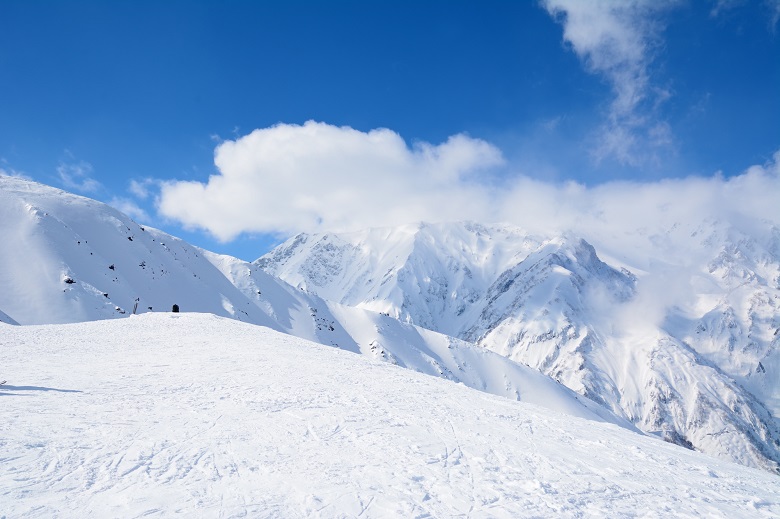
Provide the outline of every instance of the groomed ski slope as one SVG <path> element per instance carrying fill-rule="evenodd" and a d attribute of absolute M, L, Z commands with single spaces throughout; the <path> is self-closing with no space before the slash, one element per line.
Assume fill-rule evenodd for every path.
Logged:
<path fill-rule="evenodd" d="M 728 463 L 607 424 L 563 415 L 535 405 L 512 401 L 334 348 L 312 343 L 264 328 L 206 314 L 159 314 L 75 324 L 18 327 L 0 323 L 0 377 L 9 381 L 0 388 L 0 517 L 304 517 L 777 517 L 780 513 L 780 477 Z"/>

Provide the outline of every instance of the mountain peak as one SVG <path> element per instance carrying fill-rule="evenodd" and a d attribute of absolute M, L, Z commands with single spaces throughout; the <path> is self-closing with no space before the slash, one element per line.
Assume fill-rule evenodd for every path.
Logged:
<path fill-rule="evenodd" d="M 635 424 L 640 430 L 723 458 L 776 472 L 780 466 L 780 262 L 777 257 L 778 231 L 762 222 L 677 226 L 665 234 L 626 236 L 626 243 L 612 240 L 608 255 L 602 255 L 604 241 L 565 232 L 541 236 L 508 224 L 420 223 L 347 233 L 298 234 L 252 264 L 206 252 L 165 233 L 139 225 L 127 216 L 99 202 L 21 179 L 0 178 L 0 321 L 4 323 L 63 323 L 130 316 L 133 313 L 167 312 L 176 303 L 183 311 L 199 311 L 265 326 L 515 399 L 534 398 L 529 386 L 554 387 L 550 377 L 569 388 L 561 394 L 564 409 L 593 413 L 590 400 L 584 408 L 576 400 L 585 397 L 598 403 L 602 416 L 618 424 L 622 418 Z M 536 393 L 542 406 L 550 393 Z"/>
<path fill-rule="evenodd" d="M 780 387 L 765 382 L 780 375 L 780 284 L 780 262 L 772 255 L 774 234 L 762 228 L 760 239 L 723 223 L 705 222 L 687 235 L 692 254 L 683 253 L 685 226 L 677 225 L 665 235 L 651 235 L 642 245 L 645 257 L 630 249 L 632 242 L 618 250 L 613 240 L 610 255 L 624 258 L 616 267 L 599 258 L 598 249 L 589 239 L 567 232 L 546 236 L 532 235 L 514 226 L 462 222 L 418 225 L 410 232 L 409 227 L 327 235 L 333 249 L 314 246 L 319 237 L 293 248 L 286 243 L 264 257 L 263 268 L 274 275 L 342 304 L 383 312 L 407 322 L 469 341 L 535 368 L 632 421 L 641 428 L 676 443 L 775 472 L 780 464 L 780 430 L 776 416 L 780 409 Z M 711 324 L 725 319 L 732 323 L 728 328 Z M 641 263 L 630 264 L 633 257 L 640 257 Z"/>

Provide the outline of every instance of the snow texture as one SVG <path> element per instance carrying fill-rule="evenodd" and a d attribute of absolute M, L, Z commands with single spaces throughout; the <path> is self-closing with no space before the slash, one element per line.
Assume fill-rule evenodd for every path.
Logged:
<path fill-rule="evenodd" d="M 633 235 L 614 237 L 594 230 L 589 241 L 567 233 L 543 238 L 509 225 L 482 225 L 474 223 L 422 224 L 341 234 L 297 235 L 255 263 L 291 284 L 341 304 L 383 312 L 398 319 L 474 343 L 543 372 L 636 424 L 640 429 L 679 444 L 744 464 L 778 473 L 780 466 L 780 267 L 780 230 L 768 222 L 704 222 L 677 224 L 660 235 L 640 229 Z M 597 248 L 603 249 L 609 264 L 598 256 Z"/>
<path fill-rule="evenodd" d="M 90 321 L 170 310 L 175 303 L 184 311 L 204 312 L 259 325 L 508 398 L 536 404 L 577 417 L 637 428 L 671 442 L 748 466 L 778 473 L 780 448 L 780 230 L 766 222 L 686 222 L 659 234 L 640 230 L 631 235 L 612 237 L 595 231 L 588 239 L 566 233 L 537 237 L 511 225 L 421 224 L 338 235 L 299 235 L 253 264 L 198 249 L 179 239 L 142 225 L 101 203 L 22 179 L 0 177 L 0 322 L 23 325 Z"/>
<path fill-rule="evenodd" d="M 634 431 L 634 425 L 535 370 L 468 343 L 413 326 L 379 314 L 328 303 L 266 274 L 259 267 L 237 259 L 201 250 L 165 233 L 140 225 L 104 204 L 22 179 L 0 178 L 0 239 L 6 244 L 0 257 L 0 276 L 6 289 L 0 295 L 0 308 L 9 308 L 21 324 L 60 323 L 126 317 L 134 312 L 141 314 L 170 310 L 175 303 L 184 311 L 206 312 L 268 327 L 320 343 L 363 354 L 398 365 L 512 399 L 531 402 L 575 416 L 615 423 Z"/>
<path fill-rule="evenodd" d="M 4 414 L 0 426 L 0 518 L 64 517 L 323 517 L 777 517 L 780 513 L 780 479 L 765 472 L 729 463 L 609 424 L 564 415 L 532 404 L 512 401 L 361 356 L 234 320 L 203 314 L 149 313 L 124 319 L 62 325 L 12 326 L 0 323 L 0 363 L 10 380 L 0 391 Z"/>
<path fill-rule="evenodd" d="M 18 178 L 0 177 L 0 284 L 0 308 L 21 324 L 63 323 L 123 317 L 132 313 L 137 301 L 136 312 L 169 311 L 175 303 L 183 310 L 207 312 L 268 326 L 275 325 L 192 246 L 167 234 L 139 225 L 125 215 L 102 203 Z"/>

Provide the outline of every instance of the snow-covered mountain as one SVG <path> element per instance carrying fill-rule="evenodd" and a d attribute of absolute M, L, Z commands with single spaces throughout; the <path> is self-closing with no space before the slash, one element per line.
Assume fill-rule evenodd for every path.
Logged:
<path fill-rule="evenodd" d="M 102 203 L 22 179 L 0 176 L 0 308 L 20 324 L 66 323 L 126 316 L 134 312 L 169 311 L 175 303 L 183 310 L 206 312 L 273 327 L 275 323 L 254 305 L 207 260 L 201 255 L 199 250 L 183 241 L 156 230 L 139 225 L 122 213 Z"/>
<path fill-rule="evenodd" d="M 454 381 L 489 393 L 536 404 L 565 413 L 594 420 L 614 423 L 631 430 L 635 430 L 631 423 L 587 399 L 580 397 L 563 385 L 527 366 L 461 340 L 401 321 L 384 314 L 334 303 L 296 288 L 268 274 L 256 265 L 228 256 L 202 251 L 203 255 L 219 268 L 229 280 L 278 324 L 285 333 L 316 342 L 361 354 L 430 375 Z"/>
<path fill-rule="evenodd" d="M 0 322 L 22 325 L 87 321 L 169 310 L 176 303 L 185 311 L 206 312 L 267 327 L 313 341 L 351 351 L 502 396 L 538 404 L 576 416 L 632 426 L 680 444 L 747 465 L 777 472 L 780 453 L 779 413 L 780 233 L 768 223 L 739 228 L 718 222 L 675 227 L 662 237 L 649 233 L 632 236 L 626 251 L 600 236 L 586 237 L 605 252 L 606 263 L 585 239 L 565 233 L 551 237 L 533 236 L 516 227 L 471 224 L 417 225 L 342 235 L 297 236 L 254 264 L 207 252 L 155 229 L 139 225 L 125 215 L 101 203 L 21 179 L 0 177 Z M 690 253 L 678 252 L 685 236 L 694 243 Z"/>
<path fill-rule="evenodd" d="M 11 518 L 156 517 L 384 517 L 661 517 L 768 518 L 780 515 L 780 477 L 693 452 L 608 424 L 567 416 L 533 405 L 516 402 L 243 322 L 204 314 L 145 313 L 124 319 L 49 326 L 12 326 L 0 323 L 0 365 L 9 382 L 0 388 L 3 418 L 0 422 L 0 516 Z"/>
<path fill-rule="evenodd" d="M 373 310 L 469 341 L 535 368 L 629 420 L 642 429 L 672 442 L 776 473 L 780 464 L 780 311 L 780 231 L 769 222 L 749 222 L 741 227 L 721 222 L 695 222 L 658 232 L 638 230 L 636 236 L 614 238 L 596 230 L 587 238 L 603 249 L 612 266 L 600 258 L 595 247 L 583 238 L 565 233 L 544 238 L 507 225 L 451 224 L 424 224 L 343 234 L 297 235 L 260 259 L 255 264 L 295 286 L 345 305 Z"/>
<path fill-rule="evenodd" d="M 632 424 L 537 371 L 466 342 L 376 313 L 331 303 L 293 287 L 246 262 L 199 249 L 175 237 L 139 224 L 105 204 L 26 180 L 0 176 L 0 288 L 0 321 L 11 324 L 54 324 L 117 318 L 169 310 L 176 303 L 182 311 L 205 312 L 267 327 L 313 341 L 362 354 L 508 398 L 534 403 L 575 416 L 613 423 L 635 430 Z"/>

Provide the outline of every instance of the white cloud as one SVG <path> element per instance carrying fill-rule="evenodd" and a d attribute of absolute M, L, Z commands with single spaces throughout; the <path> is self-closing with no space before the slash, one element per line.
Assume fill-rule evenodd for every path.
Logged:
<path fill-rule="evenodd" d="M 599 161 L 610 156 L 625 164 L 637 165 L 654 160 L 659 146 L 667 146 L 671 141 L 669 127 L 656 116 L 657 106 L 671 95 L 668 90 L 660 88 L 651 81 L 649 68 L 658 45 L 659 14 L 678 2 L 674 0 L 542 0 L 542 5 L 564 28 L 564 39 L 584 63 L 589 72 L 603 76 L 609 83 L 613 91 L 613 98 L 604 123 L 596 135 L 597 143 L 592 152 Z M 660 128 L 667 134 L 662 140 L 656 139 Z"/>
<path fill-rule="evenodd" d="M 151 221 L 147 213 L 133 201 L 126 198 L 118 197 L 113 197 L 108 203 L 108 205 L 113 207 L 123 213 L 129 216 L 134 220 L 138 222 L 146 222 Z"/>
<path fill-rule="evenodd" d="M 780 227 L 780 150 L 768 164 L 750 167 L 742 174 L 728 178 L 722 176 L 677 178 L 651 182 L 611 182 L 591 187 L 575 183 L 553 184 L 520 177 L 494 202 L 500 209 L 501 219 L 545 236 L 564 233 L 584 238 L 596 247 L 599 257 L 614 266 L 626 266 L 639 277 L 637 296 L 631 304 L 609 309 L 600 314 L 609 318 L 604 321 L 617 333 L 641 334 L 652 330 L 643 328 L 641 323 L 663 326 L 669 307 L 691 308 L 696 303 L 692 298 L 699 290 L 692 288 L 703 280 L 701 268 L 714 258 L 718 252 L 706 244 L 712 234 L 742 232 L 766 244 L 778 243 L 766 223 Z M 599 293 L 588 304 L 611 305 L 610 299 L 599 301 Z"/>
<path fill-rule="evenodd" d="M 378 129 L 367 132 L 310 121 L 301 126 L 281 124 L 270 128 L 256 130 L 250 134 L 232 141 L 225 141 L 216 148 L 215 163 L 220 173 L 210 177 L 208 183 L 182 181 L 163 183 L 158 210 L 165 216 L 176 219 L 188 226 L 205 229 L 221 240 L 229 240 L 244 232 L 292 232 L 377 226 L 420 220 L 459 220 L 475 210 L 484 212 L 489 203 L 488 192 L 479 175 L 487 169 L 504 161 L 499 150 L 486 142 L 463 135 L 454 135 L 442 144 L 417 143 L 410 148 L 398 134 L 386 129 Z"/>
<path fill-rule="evenodd" d="M 130 181 L 128 189 L 132 195 L 141 200 L 146 200 L 152 193 L 155 187 L 159 187 L 160 183 L 158 180 L 151 178 L 144 178 L 139 180 L 134 179 Z"/>
<path fill-rule="evenodd" d="M 589 187 L 574 183 L 553 186 L 528 179 L 520 179 L 513 185 L 514 196 L 529 196 L 535 198 L 537 207 L 534 213 L 562 228 L 586 228 L 593 224 L 629 230 L 645 227 L 667 228 L 677 222 L 699 222 L 703 219 L 728 219 L 739 214 L 780 223 L 780 204 L 775 203 L 780 192 L 780 152 L 765 166 L 753 166 L 740 175 L 728 178 L 722 176 L 667 179 L 654 182 L 635 182 L 617 181 Z M 528 220 L 532 215 L 509 210 L 508 215 L 514 215 L 514 219 Z"/>
<path fill-rule="evenodd" d="M 420 142 L 410 148 L 398 134 L 386 129 L 367 132 L 310 122 L 302 126 L 282 125 L 256 131 L 234 141 L 227 141 L 216 148 L 215 161 L 219 170 L 207 183 L 184 181 L 163 183 L 158 208 L 162 214 L 193 228 L 202 228 L 225 242 L 244 232 L 266 232 L 288 235 L 296 232 L 341 231 L 422 221 L 453 221 L 510 222 L 537 233 L 572 232 L 596 244 L 601 254 L 632 252 L 631 265 L 642 264 L 644 251 L 666 249 L 670 255 L 691 249 L 678 246 L 706 219 L 750 225 L 766 219 L 780 226 L 780 151 L 765 165 L 753 166 L 738 176 L 689 177 L 648 182 L 611 182 L 589 187 L 575 182 L 551 183 L 516 174 L 496 185 L 489 169 L 503 164 L 500 151 L 486 142 L 457 134 L 438 146 Z M 692 263 L 694 258 L 676 258 L 677 264 Z"/>
<path fill-rule="evenodd" d="M 770 21 L 770 28 L 774 31 L 780 21 L 780 0 L 765 0 L 765 3 L 769 12 L 771 20 Z"/>
<path fill-rule="evenodd" d="M 82 192 L 91 193 L 98 191 L 101 187 L 100 183 L 91 177 L 93 169 L 90 163 L 82 161 L 67 163 L 62 161 L 57 168 L 57 172 L 63 185 L 69 189 Z"/>

